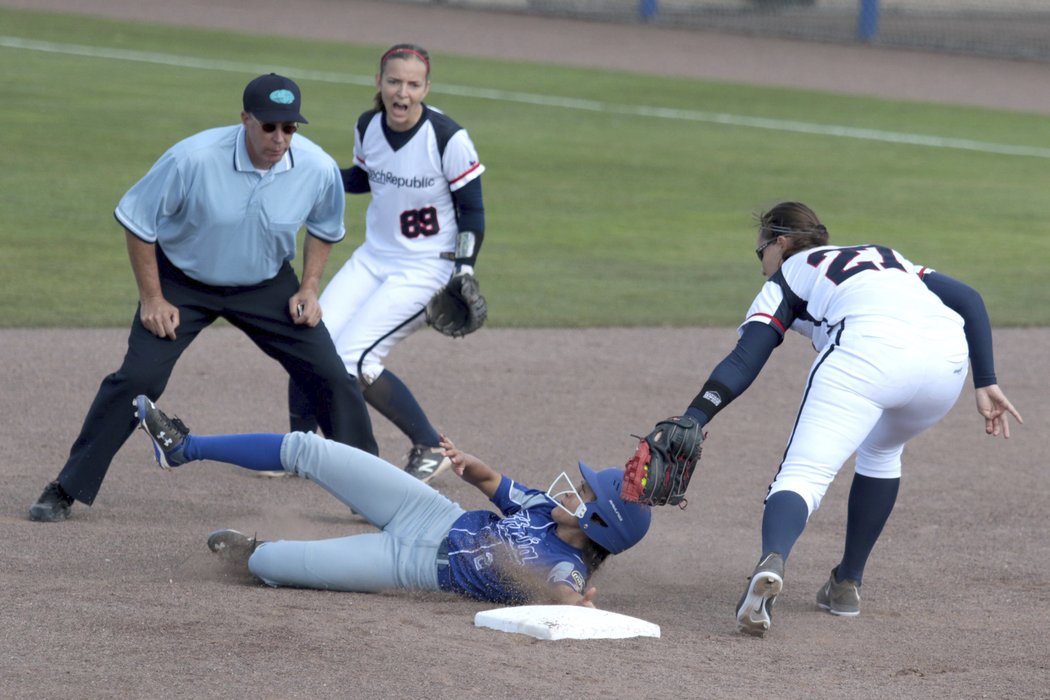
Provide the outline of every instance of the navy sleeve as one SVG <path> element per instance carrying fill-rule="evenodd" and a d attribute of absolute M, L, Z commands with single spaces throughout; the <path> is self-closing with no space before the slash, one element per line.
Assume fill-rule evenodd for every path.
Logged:
<path fill-rule="evenodd" d="M 964 321 L 964 332 L 968 344 L 974 387 L 979 388 L 997 383 L 994 365 L 993 344 L 990 320 L 982 297 L 975 289 L 942 273 L 930 272 L 921 277 L 929 289 L 940 298 L 943 303 L 961 316 Z"/>
<path fill-rule="evenodd" d="M 472 231 L 475 235 L 475 243 L 473 254 L 463 262 L 472 266 L 476 263 L 477 257 L 484 237 L 485 225 L 485 217 L 480 176 L 466 185 L 451 193 L 455 208 L 458 227 L 460 231 Z"/>
<path fill-rule="evenodd" d="M 350 168 L 340 170 L 345 192 L 355 194 L 365 193 L 370 191 L 370 186 L 367 172 L 355 165 Z"/>
<path fill-rule="evenodd" d="M 781 339 L 780 333 L 769 323 L 747 323 L 736 346 L 714 369 L 698 395 L 693 400 L 686 412 L 704 425 L 712 419 L 714 415 L 747 389 L 757 377 Z"/>
<path fill-rule="evenodd" d="M 359 167 L 356 163 L 349 168 L 341 169 L 344 191 L 353 194 L 361 194 L 371 191 L 367 171 Z M 364 135 L 376 114 L 376 110 L 369 110 L 360 115 L 355 125 L 358 140 L 364 142 Z"/>

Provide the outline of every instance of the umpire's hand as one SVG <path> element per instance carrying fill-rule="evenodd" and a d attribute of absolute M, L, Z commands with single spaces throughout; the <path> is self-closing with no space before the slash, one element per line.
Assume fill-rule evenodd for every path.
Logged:
<path fill-rule="evenodd" d="M 322 316 L 322 311 L 316 295 L 302 292 L 300 292 L 289 299 L 288 311 L 295 325 L 306 325 L 310 327 L 315 327 L 321 322 Z"/>
<path fill-rule="evenodd" d="M 139 317 L 143 326 L 154 335 L 161 338 L 168 338 L 174 340 L 176 336 L 176 329 L 180 324 L 179 309 L 168 302 L 163 296 L 140 299 Z"/>

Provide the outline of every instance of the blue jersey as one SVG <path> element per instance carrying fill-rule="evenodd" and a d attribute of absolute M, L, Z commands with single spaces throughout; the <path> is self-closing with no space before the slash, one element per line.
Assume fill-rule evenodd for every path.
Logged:
<path fill-rule="evenodd" d="M 582 595 L 588 574 L 581 551 L 558 538 L 552 512 L 555 505 L 543 491 L 526 488 L 504 475 L 491 501 L 503 512 L 503 518 L 490 511 L 479 510 L 466 512 L 455 521 L 448 535 L 448 581 L 444 588 L 478 599 L 507 604 L 519 604 L 528 601 L 529 595 L 514 578 L 501 576 L 502 568 L 509 564 L 522 566 L 549 584 L 565 584 Z"/>

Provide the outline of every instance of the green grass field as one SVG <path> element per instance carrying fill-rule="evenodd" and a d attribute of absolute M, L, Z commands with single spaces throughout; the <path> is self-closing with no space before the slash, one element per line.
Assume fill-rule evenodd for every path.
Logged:
<path fill-rule="evenodd" d="M 754 254 L 753 213 L 785 198 L 806 201 L 822 216 L 836 243 L 879 242 L 971 284 L 983 292 L 996 325 L 1050 325 L 1050 292 L 1043 279 L 1050 254 L 1050 230 L 1045 213 L 1050 157 L 1050 120 L 1043 116 L 576 69 L 435 56 L 430 102 L 467 127 L 486 165 L 487 236 L 477 272 L 496 326 L 736 325 L 762 281 Z M 295 78 L 303 88 L 306 133 L 345 165 L 351 157 L 353 121 L 371 102 L 377 47 L 214 32 L 0 10 L 0 87 L 5 97 L 3 165 L 0 175 L 0 301 L 6 311 L 0 326 L 125 326 L 133 315 L 137 296 L 120 228 L 111 215 L 117 200 L 171 144 L 199 130 L 238 121 L 243 84 L 259 73 L 275 70 Z M 332 275 L 362 239 L 366 196 L 348 199 L 348 238 L 334 250 L 327 272 Z"/>

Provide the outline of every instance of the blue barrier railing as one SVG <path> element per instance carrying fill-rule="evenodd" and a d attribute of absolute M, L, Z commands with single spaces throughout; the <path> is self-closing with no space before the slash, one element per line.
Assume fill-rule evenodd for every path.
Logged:
<path fill-rule="evenodd" d="M 857 38 L 862 41 L 871 41 L 878 37 L 879 13 L 879 0 L 861 0 L 858 14 L 857 31 Z"/>
<path fill-rule="evenodd" d="M 859 0 L 857 20 L 857 30 L 856 35 L 859 40 L 869 42 L 877 38 L 878 34 L 880 9 L 879 0 Z M 659 13 L 659 0 L 639 0 L 638 11 L 641 21 L 652 21 Z M 768 3 L 772 0 L 763 0 Z"/>

